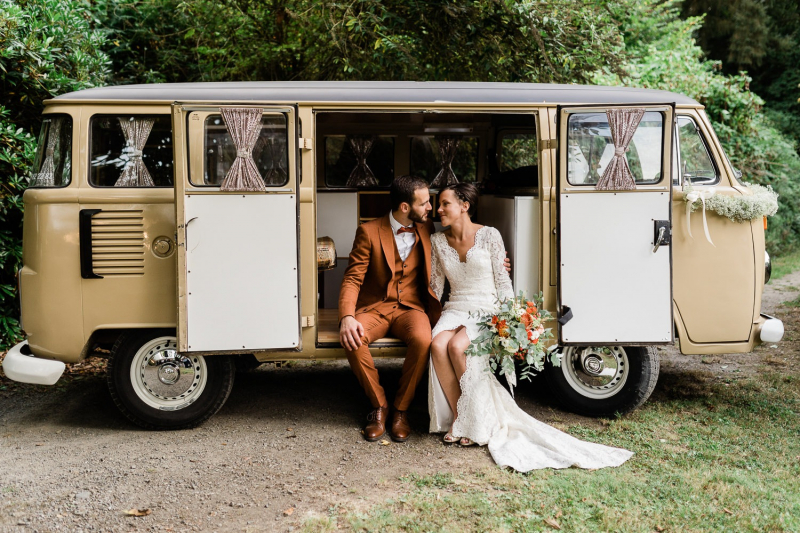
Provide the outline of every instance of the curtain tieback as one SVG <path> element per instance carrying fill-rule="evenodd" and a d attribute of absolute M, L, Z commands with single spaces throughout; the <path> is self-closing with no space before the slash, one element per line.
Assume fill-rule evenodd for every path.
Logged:
<path fill-rule="evenodd" d="M 250 151 L 246 150 L 237 150 L 237 155 L 236 153 L 237 158 L 248 158 L 252 155 Z"/>
<path fill-rule="evenodd" d="M 715 190 L 713 188 L 703 191 L 692 191 L 686 195 L 686 225 L 689 236 L 693 239 L 690 221 L 692 207 L 695 201 L 700 200 L 702 205 L 703 226 L 706 239 L 713 246 L 715 246 L 711 239 L 708 227 L 706 215 L 706 200 L 710 198 L 715 194 Z"/>
<path fill-rule="evenodd" d="M 615 147 L 614 154 L 614 156 L 623 156 L 628 150 L 628 148 Z"/>

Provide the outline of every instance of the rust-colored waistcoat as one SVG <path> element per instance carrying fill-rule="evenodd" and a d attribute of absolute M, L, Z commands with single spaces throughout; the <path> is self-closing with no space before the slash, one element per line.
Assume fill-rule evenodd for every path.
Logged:
<path fill-rule="evenodd" d="M 427 285 L 424 281 L 423 254 L 419 235 L 415 234 L 417 238 L 406 260 L 402 261 L 396 246 L 394 246 L 394 273 L 388 290 L 386 299 L 375 307 L 378 312 L 385 315 L 391 313 L 400 305 L 412 308 L 422 312 L 426 312 L 424 303 L 427 291 Z"/>

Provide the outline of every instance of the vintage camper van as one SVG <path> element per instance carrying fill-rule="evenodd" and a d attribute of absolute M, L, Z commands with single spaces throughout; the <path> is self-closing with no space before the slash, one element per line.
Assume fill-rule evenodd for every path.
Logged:
<path fill-rule="evenodd" d="M 147 428 L 182 428 L 202 423 L 223 405 L 233 385 L 236 360 L 275 361 L 344 358 L 338 339 L 337 298 L 357 225 L 389 212 L 388 186 L 395 175 L 414 174 L 429 179 L 435 212 L 438 187 L 456 180 L 478 183 L 482 192 L 477 221 L 500 229 L 510 256 L 515 290 L 543 294 L 545 305 L 558 320 L 552 324 L 564 364 L 547 369 L 545 379 L 565 407 L 587 415 L 608 416 L 629 411 L 644 402 L 654 388 L 660 368 L 656 346 L 678 343 L 683 354 L 749 352 L 760 342 L 780 340 L 784 330 L 779 320 L 761 314 L 761 291 L 770 274 L 765 262 L 764 221 L 734 222 L 711 211 L 687 212 L 684 199 L 689 184 L 694 192 L 738 197 L 751 194 L 730 164 L 700 104 L 680 94 L 631 88 L 483 83 L 307 82 L 255 82 L 145 85 L 98 88 L 62 95 L 46 102 L 34 176 L 25 195 L 23 266 L 18 274 L 25 341 L 12 349 L 4 360 L 5 375 L 21 382 L 54 384 L 68 363 L 78 362 L 99 345 L 109 348 L 108 382 L 113 399 L 128 418 Z M 597 186 L 609 167 L 626 166 L 629 187 Z M 375 341 L 373 353 L 389 357 L 403 356 L 405 348 L 394 338 Z"/>

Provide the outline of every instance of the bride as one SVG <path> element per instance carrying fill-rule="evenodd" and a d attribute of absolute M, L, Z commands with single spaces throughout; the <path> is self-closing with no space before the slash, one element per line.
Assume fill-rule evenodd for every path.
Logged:
<path fill-rule="evenodd" d="M 431 285 L 436 295 L 441 299 L 446 278 L 450 285 L 450 296 L 432 333 L 429 391 L 430 432 L 446 432 L 444 442 L 451 443 L 486 445 L 496 463 L 523 472 L 543 468 L 564 468 L 572 466 L 593 469 L 620 465 L 634 454 L 626 450 L 584 442 L 534 419 L 518 407 L 510 394 L 489 370 L 488 356 L 465 356 L 465 350 L 480 331 L 475 313 L 488 313 L 496 309 L 498 301 L 514 296 L 511 280 L 503 264 L 505 253 L 503 241 L 497 229 L 473 223 L 471 219 L 477 209 L 478 191 L 473 184 L 458 183 L 447 187 L 440 194 L 438 211 L 443 225 L 449 228 L 432 236 L 432 268 Z"/>

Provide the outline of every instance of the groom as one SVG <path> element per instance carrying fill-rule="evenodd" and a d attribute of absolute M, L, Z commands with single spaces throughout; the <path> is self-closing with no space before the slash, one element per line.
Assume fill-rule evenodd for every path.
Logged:
<path fill-rule="evenodd" d="M 426 366 L 431 344 L 431 328 L 441 313 L 440 303 L 430 287 L 431 267 L 431 252 L 430 235 L 435 229 L 427 213 L 432 210 L 427 183 L 424 179 L 413 176 L 401 176 L 392 181 L 390 192 L 391 212 L 382 217 L 365 223 L 358 227 L 341 288 L 339 302 L 340 339 L 351 367 L 374 408 L 368 415 L 364 432 L 365 440 L 375 441 L 384 436 L 389 418 L 389 404 L 378 376 L 368 345 L 390 333 L 408 345 L 398 390 L 394 400 L 389 432 L 392 439 L 404 443 L 411 435 L 407 411 Z"/>

